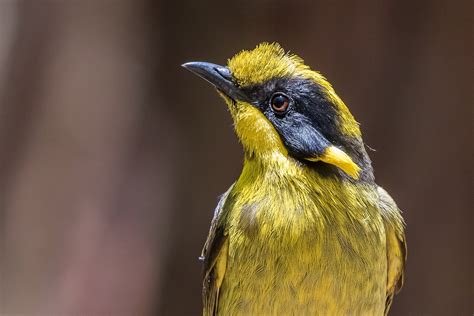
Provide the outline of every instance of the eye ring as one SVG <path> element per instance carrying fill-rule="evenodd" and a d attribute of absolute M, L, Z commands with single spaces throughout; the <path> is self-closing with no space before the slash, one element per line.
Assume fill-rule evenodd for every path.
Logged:
<path fill-rule="evenodd" d="M 273 111 L 278 114 L 283 114 L 287 112 L 290 106 L 291 100 L 291 98 L 285 94 L 280 92 L 276 92 L 278 93 L 273 94 L 270 100 L 270 105 Z"/>

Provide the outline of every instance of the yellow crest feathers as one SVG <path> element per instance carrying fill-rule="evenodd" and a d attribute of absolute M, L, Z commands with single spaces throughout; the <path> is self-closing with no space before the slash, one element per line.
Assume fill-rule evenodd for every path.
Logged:
<path fill-rule="evenodd" d="M 243 50 L 228 61 L 228 66 L 237 82 L 242 87 L 259 84 L 276 77 L 289 77 L 297 74 L 298 70 L 301 71 L 305 69 L 309 69 L 304 63 L 302 59 L 295 55 L 291 55 L 285 52 L 283 48 L 277 43 L 262 43 L 252 50 Z"/>

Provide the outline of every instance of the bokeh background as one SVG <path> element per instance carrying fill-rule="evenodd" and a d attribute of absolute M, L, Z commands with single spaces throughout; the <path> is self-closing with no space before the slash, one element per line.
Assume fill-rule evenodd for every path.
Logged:
<path fill-rule="evenodd" d="M 469 315 L 473 313 L 472 130 L 472 51 L 473 1 L 400 0 L 338 1 L 248 0 L 236 1 L 80 0 L 0 0 L 0 315 L 200 315 L 201 264 L 198 260 L 217 198 L 240 173 L 242 154 L 224 104 L 210 86 L 179 66 L 186 61 L 200 60 L 223 63 L 237 51 L 251 48 L 261 41 L 277 41 L 327 76 L 361 123 L 366 143 L 377 151 L 371 152 L 378 183 L 388 189 L 405 213 L 409 251 L 405 287 L 395 300 L 391 315 Z"/>

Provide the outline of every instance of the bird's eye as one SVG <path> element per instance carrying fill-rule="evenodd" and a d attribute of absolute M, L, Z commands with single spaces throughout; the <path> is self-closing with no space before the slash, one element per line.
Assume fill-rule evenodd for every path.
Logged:
<path fill-rule="evenodd" d="M 290 98 L 284 94 L 282 93 L 277 93 L 272 96 L 271 101 L 271 106 L 274 111 L 281 114 L 286 112 L 288 110 L 290 103 Z"/>

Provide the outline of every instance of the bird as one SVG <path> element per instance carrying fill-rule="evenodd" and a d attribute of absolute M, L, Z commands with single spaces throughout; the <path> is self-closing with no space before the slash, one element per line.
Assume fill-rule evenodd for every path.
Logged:
<path fill-rule="evenodd" d="M 285 50 L 277 43 L 264 42 L 249 50 L 242 50 L 229 60 L 226 66 L 205 62 L 188 62 L 182 66 L 212 84 L 227 105 L 232 118 L 235 132 L 243 148 L 243 166 L 240 176 L 220 198 L 212 219 L 208 236 L 200 257 L 203 262 L 203 315 L 387 315 L 395 295 L 403 285 L 406 254 L 405 223 L 395 202 L 386 190 L 376 184 L 370 158 L 366 151 L 359 124 L 325 77 L 305 64 L 303 59 Z"/>

